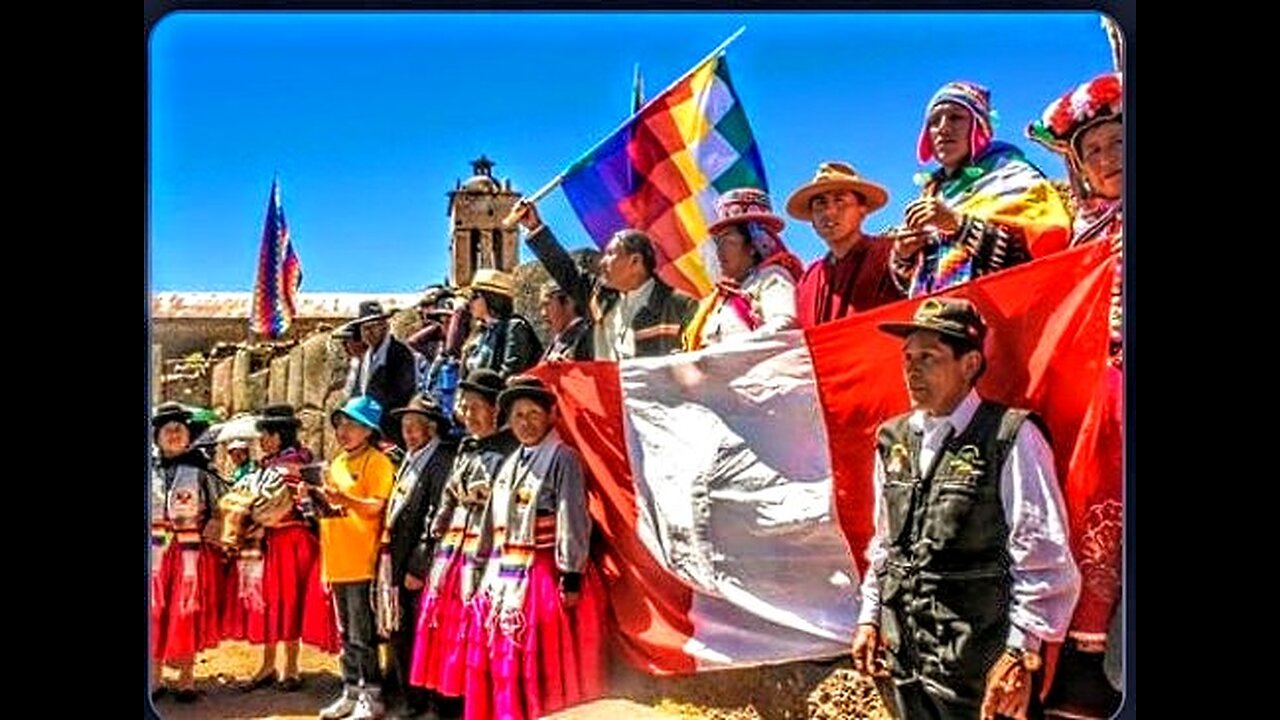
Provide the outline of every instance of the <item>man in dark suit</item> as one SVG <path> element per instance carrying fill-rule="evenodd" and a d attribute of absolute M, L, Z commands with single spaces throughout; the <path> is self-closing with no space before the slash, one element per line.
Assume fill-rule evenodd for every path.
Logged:
<path fill-rule="evenodd" d="M 539 309 L 550 330 L 551 338 L 541 361 L 589 361 L 595 359 L 593 344 L 593 327 L 576 303 L 553 279 L 545 283 L 541 289 Z"/>
<path fill-rule="evenodd" d="M 412 351 L 390 333 L 388 320 L 390 316 L 377 301 L 365 301 L 360 303 L 358 317 L 351 322 L 358 326 L 360 336 L 367 348 L 361 360 L 354 394 L 371 396 L 384 408 L 401 408 L 406 406 L 416 391 L 416 366 Z M 390 439 L 402 448 L 406 447 L 397 420 L 389 413 L 384 413 L 380 423 L 383 437 Z"/>
<path fill-rule="evenodd" d="M 428 698 L 424 690 L 410 687 L 408 681 L 419 604 L 433 550 L 424 530 L 439 506 L 443 489 L 452 467 L 457 447 L 443 438 L 442 430 L 449 426 L 437 402 L 418 394 L 404 407 L 394 410 L 390 414 L 399 424 L 406 443 L 407 454 L 397 471 L 394 486 L 386 507 L 383 561 L 389 564 L 389 572 L 379 574 L 379 624 L 389 638 L 391 651 L 385 691 L 398 699 L 398 716 L 413 716 L 426 711 Z"/>
<path fill-rule="evenodd" d="M 520 201 L 509 217 L 528 229 L 527 243 L 551 276 L 579 306 L 585 308 L 593 326 L 594 356 L 596 360 L 616 360 L 681 352 L 683 331 L 696 311 L 697 301 L 685 293 L 675 290 L 656 276 L 657 258 L 651 239 L 640 230 L 626 229 L 616 233 L 600 257 L 598 277 L 583 272 L 542 221 L 532 203 Z"/>

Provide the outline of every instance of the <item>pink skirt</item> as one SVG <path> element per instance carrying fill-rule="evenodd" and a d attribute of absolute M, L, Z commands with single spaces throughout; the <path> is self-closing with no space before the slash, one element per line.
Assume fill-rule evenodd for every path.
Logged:
<path fill-rule="evenodd" d="M 319 561 L 319 542 L 312 532 L 302 524 L 267 529 L 264 541 L 262 592 L 262 607 L 256 607 L 239 597 L 240 591 L 239 573 L 234 563 L 229 571 L 224 591 L 223 637 L 258 643 L 271 643 L 302 640 L 305 616 L 318 613 L 325 621 L 332 615 L 321 589 L 309 587 L 312 582 L 318 583 L 319 575 L 313 572 Z"/>
<path fill-rule="evenodd" d="M 572 608 L 563 607 L 558 584 L 559 576 L 554 559 L 554 548 L 537 550 L 530 573 L 529 588 L 525 600 L 523 629 L 510 636 L 496 629 L 490 640 L 488 678 L 492 685 L 490 716 L 502 720 L 530 720 L 561 709 L 602 696 L 605 690 L 605 599 L 604 588 L 594 567 L 589 564 L 584 574 L 578 603 Z M 467 693 L 468 718 L 474 695 Z"/>
<path fill-rule="evenodd" d="M 190 662 L 198 652 L 215 647 L 221 640 L 220 626 L 221 586 L 223 567 L 220 554 L 208 544 L 201 544 L 194 551 L 194 576 L 189 579 L 184 578 L 183 547 L 173 542 L 163 552 L 159 573 L 152 583 L 151 606 L 151 649 L 153 659 L 166 663 Z"/>
<path fill-rule="evenodd" d="M 494 712 L 493 682 L 490 651 L 491 639 L 486 620 L 491 606 L 489 597 L 478 593 L 466 609 L 468 619 L 467 636 L 465 643 L 466 661 L 464 720 L 488 720 L 497 717 Z"/>
<path fill-rule="evenodd" d="M 409 681 L 411 685 L 431 689 L 447 697 L 458 697 L 464 693 L 466 674 L 466 638 L 470 624 L 469 615 L 461 599 L 461 586 L 462 554 L 453 555 L 442 581 L 440 591 L 435 596 L 423 599 L 417 619 L 414 647 L 410 668 Z"/>

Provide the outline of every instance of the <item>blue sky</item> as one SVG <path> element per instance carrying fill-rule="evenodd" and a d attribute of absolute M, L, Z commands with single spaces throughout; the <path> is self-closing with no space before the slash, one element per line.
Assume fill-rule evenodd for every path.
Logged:
<path fill-rule="evenodd" d="M 278 171 L 286 215 L 303 270 L 303 292 L 412 292 L 445 278 L 447 263 L 447 192 L 471 174 L 470 161 L 483 153 L 495 161 L 494 174 L 532 193 L 628 117 L 633 67 L 639 62 L 650 97 L 671 83 L 742 25 L 747 29 L 726 52 L 734 83 L 759 144 L 775 209 L 826 160 L 845 160 L 890 190 L 890 205 L 868 218 L 863 229 L 877 231 L 900 220 L 903 206 L 915 196 L 915 144 L 926 101 L 943 82 L 965 78 L 988 86 L 999 116 L 996 137 L 1017 143 L 1051 177 L 1065 174 L 1060 159 L 1024 138 L 1024 128 L 1050 101 L 1078 83 L 1111 69 L 1111 51 L 1097 13 L 801 13 L 514 13 L 184 13 L 169 15 L 153 28 L 148 46 L 149 156 L 148 242 L 151 290 L 251 290 L 269 188 Z M 570 248 L 590 242 L 560 190 L 539 203 L 544 218 Z M 807 263 L 826 249 L 808 225 L 789 220 L 783 238 Z"/>

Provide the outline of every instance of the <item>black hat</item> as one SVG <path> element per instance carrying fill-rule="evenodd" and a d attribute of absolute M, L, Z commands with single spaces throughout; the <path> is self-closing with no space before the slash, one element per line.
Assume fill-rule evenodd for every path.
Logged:
<path fill-rule="evenodd" d="M 556 403 L 556 396 L 541 380 L 535 377 L 524 375 L 510 378 L 505 389 L 498 398 L 500 416 L 505 418 L 514 402 L 520 399 L 531 399 L 549 411 Z"/>
<path fill-rule="evenodd" d="M 407 406 L 390 411 L 392 416 L 400 417 L 406 414 L 420 414 L 436 422 L 438 426 L 447 427 L 448 421 L 443 410 L 437 402 L 428 396 L 419 394 L 412 397 Z"/>
<path fill-rule="evenodd" d="M 347 322 L 339 326 L 330 333 L 331 338 L 341 340 L 354 340 L 359 339 L 358 319 Z"/>
<path fill-rule="evenodd" d="M 260 431 L 276 431 L 282 428 L 296 428 L 301 426 L 301 421 L 296 417 L 294 408 L 288 404 L 276 404 L 265 407 L 254 426 Z"/>
<path fill-rule="evenodd" d="M 469 373 L 466 379 L 458 383 L 459 390 L 469 390 L 477 393 L 487 398 L 491 402 L 496 402 L 499 395 L 504 389 L 504 384 L 500 375 L 495 371 L 485 368 L 480 368 Z"/>
<path fill-rule="evenodd" d="M 956 298 L 928 298 L 918 307 L 911 322 L 883 323 L 879 325 L 879 330 L 902 337 L 906 337 L 919 330 L 930 330 L 972 343 L 981 349 L 987 330 L 986 324 L 974 305 L 967 300 Z"/>
<path fill-rule="evenodd" d="M 171 422 L 176 422 L 189 426 L 192 416 L 192 412 L 182 405 L 175 402 L 165 402 L 155 408 L 151 421 L 152 427 L 157 429 Z"/>
<path fill-rule="evenodd" d="M 376 301 L 363 301 L 359 304 L 357 316 L 350 324 L 358 326 L 368 322 L 380 320 L 384 320 L 390 317 L 392 313 L 384 311 L 380 302 Z"/>

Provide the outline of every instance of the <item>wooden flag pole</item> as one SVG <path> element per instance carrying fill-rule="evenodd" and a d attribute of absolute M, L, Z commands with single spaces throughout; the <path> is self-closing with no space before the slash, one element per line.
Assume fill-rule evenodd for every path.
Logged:
<path fill-rule="evenodd" d="M 629 124 L 636 115 L 655 100 L 663 96 L 703 65 L 723 53 L 730 44 L 746 31 L 746 26 L 742 26 L 713 50 L 660 92 L 655 95 L 612 131 L 607 134 L 598 142 L 571 164 L 570 169 L 581 159 L 590 155 L 600 148 L 604 143 Z M 522 215 L 524 206 L 536 203 L 561 184 L 569 172 L 566 168 L 537 190 L 523 198 L 502 221 L 503 227 L 509 229 L 514 227 Z"/>

